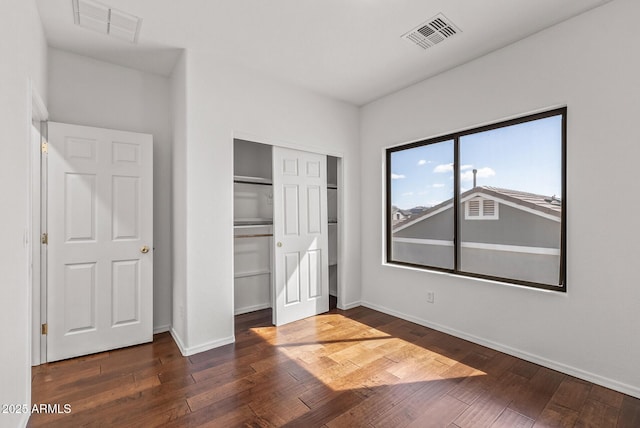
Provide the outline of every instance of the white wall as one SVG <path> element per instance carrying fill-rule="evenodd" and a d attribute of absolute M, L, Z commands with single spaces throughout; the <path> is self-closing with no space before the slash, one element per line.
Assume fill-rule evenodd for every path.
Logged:
<path fill-rule="evenodd" d="M 171 284 L 172 268 L 171 219 L 171 149 L 172 141 L 171 126 L 170 83 L 168 78 L 116 65 L 56 49 L 49 49 L 49 112 L 51 121 L 153 134 L 154 147 L 154 330 L 167 331 L 171 323 Z"/>
<path fill-rule="evenodd" d="M 640 56 L 636 54 L 640 31 L 636 19 L 640 14 L 640 3 L 636 0 L 617 0 L 500 50 L 365 106 L 362 112 L 362 212 L 370 214 L 362 218 L 362 265 L 363 299 L 367 305 L 474 340 L 640 397 L 640 289 L 634 267 L 640 252 L 637 214 L 640 202 L 636 195 L 640 149 L 640 129 L 637 125 L 640 114 Z M 567 294 L 528 289 L 451 276 L 382 265 L 382 213 L 383 199 L 382 150 L 386 146 L 428 137 L 562 104 L 568 105 L 568 168 L 567 175 L 568 255 L 568 290 Z M 426 304 L 426 291 L 435 291 L 435 304 Z"/>
<path fill-rule="evenodd" d="M 342 228 L 345 245 L 342 283 L 347 285 L 341 294 L 343 306 L 360 300 L 359 256 L 359 230 L 360 212 L 359 203 L 358 108 L 288 85 L 277 82 L 248 70 L 217 62 L 208 53 L 191 51 L 186 56 L 186 101 L 187 120 L 186 164 L 182 177 L 175 176 L 185 186 L 180 197 L 186 199 L 184 229 L 186 239 L 186 284 L 174 282 L 174 288 L 185 288 L 187 338 L 182 337 L 183 352 L 195 352 L 233 341 L 233 209 L 232 183 L 233 169 L 233 137 L 275 144 L 281 142 L 314 151 L 344 156 L 345 221 Z"/>
<path fill-rule="evenodd" d="M 29 84 L 30 78 L 41 96 L 46 98 L 46 43 L 34 0 L 0 1 L 0 14 L 4 21 L 0 29 L 0 121 L 2 129 L 0 147 L 0 191 L 3 206 L 0 216 L 0 332 L 0 403 L 31 404 L 31 359 L 30 355 L 31 333 L 31 297 L 28 273 L 29 248 L 26 235 L 30 221 L 28 217 L 29 181 L 29 148 L 31 122 Z M 25 425 L 27 418 L 24 414 L 0 414 L 0 427 L 12 428 Z"/>

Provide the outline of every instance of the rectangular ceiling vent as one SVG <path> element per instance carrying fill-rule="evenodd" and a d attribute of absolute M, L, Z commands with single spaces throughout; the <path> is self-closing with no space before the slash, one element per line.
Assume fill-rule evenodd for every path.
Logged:
<path fill-rule="evenodd" d="M 74 21 L 77 25 L 132 43 L 137 43 L 139 33 L 142 22 L 141 18 L 113 8 L 93 0 L 73 0 Z"/>
<path fill-rule="evenodd" d="M 425 50 L 435 45 L 460 33 L 462 31 L 457 27 L 441 13 L 440 13 L 402 36 L 401 37 L 414 43 Z"/>

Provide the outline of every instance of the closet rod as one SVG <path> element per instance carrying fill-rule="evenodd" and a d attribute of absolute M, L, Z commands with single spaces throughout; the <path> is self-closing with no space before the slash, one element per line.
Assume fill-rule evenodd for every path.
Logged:
<path fill-rule="evenodd" d="M 252 234 L 248 235 L 234 235 L 234 238 L 247 238 L 264 237 L 271 237 L 274 235 L 272 234 Z"/>

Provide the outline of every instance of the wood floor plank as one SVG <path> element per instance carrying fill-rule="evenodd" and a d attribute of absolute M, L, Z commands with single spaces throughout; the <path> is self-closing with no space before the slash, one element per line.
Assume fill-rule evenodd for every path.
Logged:
<path fill-rule="evenodd" d="M 473 427 L 489 427 L 493 425 L 499 417 L 507 408 L 509 401 L 502 397 L 485 394 L 478 399 L 453 421 L 456 425 L 462 428 Z"/>
<path fill-rule="evenodd" d="M 536 420 L 554 394 L 566 375 L 542 366 L 531 378 L 524 389 L 521 389 L 510 406 L 511 409 L 528 417 Z"/>
<path fill-rule="evenodd" d="M 535 421 L 525 416 L 513 411 L 510 409 L 506 409 L 496 420 L 491 426 L 491 428 L 531 428 Z"/>
<path fill-rule="evenodd" d="M 562 382 L 550 400 L 562 406 L 573 410 L 580 411 L 589 395 L 591 388 L 591 384 L 572 377 L 567 377 Z"/>
<path fill-rule="evenodd" d="M 624 394 L 612 390 L 598 385 L 593 384 L 588 398 L 601 402 L 617 409 L 621 407 L 624 398 Z"/>
<path fill-rule="evenodd" d="M 448 426 L 461 414 L 468 408 L 467 404 L 447 394 L 442 399 L 429 401 L 421 410 L 419 415 L 407 426 L 411 428 L 434 428 Z"/>
<path fill-rule="evenodd" d="M 235 343 L 183 358 L 169 333 L 156 334 L 153 343 L 38 366 L 32 369 L 32 399 L 34 403 L 70 403 L 72 414 L 33 414 L 28 427 L 233 427 L 238 426 L 261 427 L 300 426 L 305 427 L 414 427 L 447 426 L 451 428 L 482 427 L 640 427 L 640 400 L 554 371 L 446 334 L 363 307 L 345 311 L 338 309 L 277 328 L 271 325 L 271 310 L 265 310 L 236 317 Z"/>
<path fill-rule="evenodd" d="M 537 419 L 534 425 L 534 428 L 567 428 L 574 427 L 579 416 L 578 412 L 561 406 L 550 401 L 545 407 L 540 415 Z"/>
<path fill-rule="evenodd" d="M 424 404 L 444 398 L 457 382 L 456 380 L 446 379 L 420 382 L 420 387 L 417 391 L 398 403 L 398 404 L 389 410 L 381 417 L 373 420 L 372 425 L 376 427 L 385 427 L 392 428 L 406 426 L 412 423 L 423 416 L 423 412 Z"/>
<path fill-rule="evenodd" d="M 577 428 L 613 428 L 617 426 L 619 410 L 599 401 L 589 399 L 586 401 L 574 426 Z"/>
<path fill-rule="evenodd" d="M 327 401 L 305 413 L 301 416 L 282 426 L 289 427 L 318 427 L 323 425 L 364 400 L 366 396 L 361 394 L 358 390 L 350 390 L 340 392 Z"/>
<path fill-rule="evenodd" d="M 623 428 L 640 427 L 640 400 L 628 396 L 624 396 L 621 406 L 618 421 L 618 427 Z"/>
<path fill-rule="evenodd" d="M 413 382 L 405 383 L 396 378 L 385 385 L 375 388 L 371 394 L 367 398 L 357 405 L 352 407 L 329 422 L 326 425 L 333 428 L 344 427 L 365 426 L 370 425 L 372 421 L 379 419 L 398 404 L 412 395 L 422 387 L 422 382 Z"/>

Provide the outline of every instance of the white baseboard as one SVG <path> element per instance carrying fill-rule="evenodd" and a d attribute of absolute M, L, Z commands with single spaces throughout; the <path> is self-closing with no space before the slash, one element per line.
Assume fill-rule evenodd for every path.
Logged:
<path fill-rule="evenodd" d="M 156 334 L 163 333 L 171 330 L 171 325 L 162 325 L 164 326 L 160 326 L 154 327 L 153 333 L 154 335 Z"/>
<path fill-rule="evenodd" d="M 186 357 L 192 355 L 199 353 L 235 342 L 235 336 L 231 336 L 226 338 L 216 340 L 191 347 L 186 347 L 176 331 L 171 327 L 170 332 L 180 351 L 182 355 Z"/>
<path fill-rule="evenodd" d="M 340 309 L 343 310 L 348 310 L 362 305 L 362 303 L 361 301 L 357 301 L 355 302 L 347 303 L 343 303 L 337 307 Z"/>
<path fill-rule="evenodd" d="M 260 310 L 266 309 L 271 307 L 271 303 L 265 303 L 261 304 L 239 308 L 235 309 L 234 314 L 235 315 L 239 315 L 243 314 Z"/>
<path fill-rule="evenodd" d="M 363 301 L 361 304 L 366 307 L 439 331 L 519 358 L 593 383 L 640 399 L 640 388 L 635 386 L 631 385 L 574 367 L 536 355 L 499 343 L 488 340 L 435 323 L 390 309 L 370 302 Z"/>

